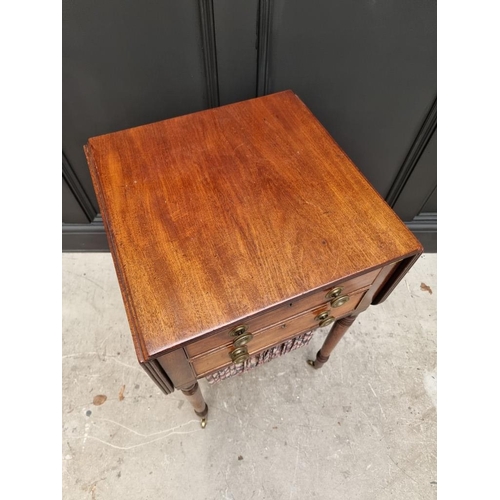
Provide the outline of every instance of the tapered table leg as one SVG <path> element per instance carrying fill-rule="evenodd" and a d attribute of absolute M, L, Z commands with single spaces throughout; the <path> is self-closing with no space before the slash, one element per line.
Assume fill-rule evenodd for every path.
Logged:
<path fill-rule="evenodd" d="M 356 319 L 356 315 L 350 315 L 335 322 L 327 336 L 322 347 L 318 352 L 315 360 L 308 360 L 308 364 L 316 369 L 321 368 L 328 360 L 332 351 L 349 328 Z"/>
<path fill-rule="evenodd" d="M 183 393 L 191 404 L 197 416 L 202 417 L 201 424 L 202 428 L 205 428 L 207 420 L 206 419 L 208 412 L 208 406 L 205 401 L 197 381 L 192 386 L 186 389 L 182 389 Z"/>

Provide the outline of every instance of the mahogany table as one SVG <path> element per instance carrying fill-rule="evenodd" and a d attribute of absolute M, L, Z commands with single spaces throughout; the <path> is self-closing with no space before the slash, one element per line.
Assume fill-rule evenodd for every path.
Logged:
<path fill-rule="evenodd" d="M 385 202 L 299 98 L 291 90 L 89 139 L 85 150 L 111 250 L 139 362 L 166 395 L 178 388 L 185 394 L 205 427 L 208 409 L 196 380 L 206 377 L 211 383 L 244 371 L 308 343 L 315 328 L 333 325 L 311 366 L 319 370 L 358 314 L 385 300 L 422 252 L 421 244 Z"/>

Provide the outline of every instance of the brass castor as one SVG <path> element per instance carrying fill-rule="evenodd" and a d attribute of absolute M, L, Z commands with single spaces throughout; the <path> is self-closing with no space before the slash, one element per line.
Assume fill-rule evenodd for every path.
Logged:
<path fill-rule="evenodd" d="M 307 360 L 307 364 L 314 368 L 315 368 L 315 361 L 313 360 Z"/>
<path fill-rule="evenodd" d="M 208 410 L 208 406 L 205 402 L 205 409 L 201 412 L 199 412 L 195 411 L 195 412 L 201 419 L 200 425 L 203 430 L 206 427 L 207 423 Z"/>

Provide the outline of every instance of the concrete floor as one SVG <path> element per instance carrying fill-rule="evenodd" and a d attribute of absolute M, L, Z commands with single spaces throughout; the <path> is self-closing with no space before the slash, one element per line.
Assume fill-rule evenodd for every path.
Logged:
<path fill-rule="evenodd" d="M 357 320 L 322 370 L 315 372 L 304 361 L 319 349 L 326 331 L 318 331 L 310 345 L 248 373 L 209 387 L 205 380 L 199 382 L 210 408 L 209 423 L 204 430 L 179 391 L 165 397 L 137 364 L 110 254 L 63 254 L 63 495 L 64 499 L 188 499 L 332 499 L 436 499 L 436 255 L 425 254 L 385 304 L 371 308 Z M 99 394 L 108 397 L 102 405 L 92 403 Z"/>

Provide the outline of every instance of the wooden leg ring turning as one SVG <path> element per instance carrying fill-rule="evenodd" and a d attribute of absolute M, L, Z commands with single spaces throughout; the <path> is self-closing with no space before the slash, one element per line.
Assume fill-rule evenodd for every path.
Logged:
<path fill-rule="evenodd" d="M 328 360 L 330 356 L 325 357 L 321 355 L 321 351 L 320 349 L 317 353 L 316 358 L 315 360 L 308 360 L 308 364 L 314 368 L 317 369 L 321 368 Z"/>
<path fill-rule="evenodd" d="M 308 360 L 308 364 L 314 368 L 317 369 L 321 368 L 328 360 L 332 351 L 337 344 L 355 320 L 357 315 L 350 315 L 335 322 L 327 336 L 322 347 L 317 353 L 315 360 Z"/>
<path fill-rule="evenodd" d="M 204 428 L 206 427 L 208 411 L 208 406 L 205 401 L 202 394 L 197 381 L 194 385 L 182 391 L 183 393 L 191 404 L 192 405 L 196 415 L 201 418 L 201 427 Z"/>

